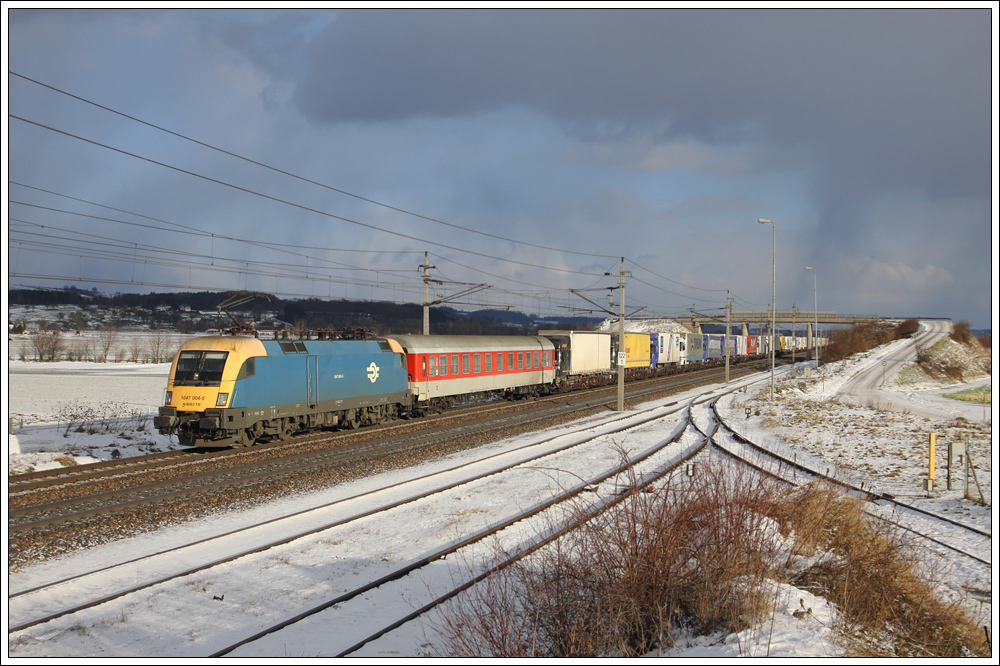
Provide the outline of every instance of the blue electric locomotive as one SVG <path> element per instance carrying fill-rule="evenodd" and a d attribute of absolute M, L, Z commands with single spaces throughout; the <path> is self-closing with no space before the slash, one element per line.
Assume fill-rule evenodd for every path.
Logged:
<path fill-rule="evenodd" d="M 171 367 L 165 401 L 153 423 L 162 434 L 176 434 L 183 446 L 247 447 L 263 437 L 286 439 L 300 429 L 326 426 L 357 427 L 396 418 L 411 402 L 404 355 L 398 344 L 387 340 L 263 340 L 247 337 L 209 335 L 183 344 Z"/>

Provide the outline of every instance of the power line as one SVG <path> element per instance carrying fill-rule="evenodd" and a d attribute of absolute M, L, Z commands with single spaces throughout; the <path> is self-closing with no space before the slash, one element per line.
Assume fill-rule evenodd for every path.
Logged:
<path fill-rule="evenodd" d="M 381 207 L 442 225 L 506 242 L 557 252 L 582 256 L 609 258 L 609 255 L 594 254 L 556 248 L 512 239 L 447 222 L 387 204 L 312 180 L 240 155 L 207 143 L 140 119 L 44 83 L 9 70 L 10 74 L 35 84 L 112 113 L 201 146 L 289 177 Z"/>
<path fill-rule="evenodd" d="M 262 198 L 323 216 L 421 243 L 440 247 L 489 259 L 547 270 L 575 274 L 590 274 L 580 271 L 546 267 L 469 250 L 389 230 L 370 224 L 337 215 L 256 191 L 146 157 L 93 140 L 9 113 L 10 118 L 109 150 L 175 171 Z"/>

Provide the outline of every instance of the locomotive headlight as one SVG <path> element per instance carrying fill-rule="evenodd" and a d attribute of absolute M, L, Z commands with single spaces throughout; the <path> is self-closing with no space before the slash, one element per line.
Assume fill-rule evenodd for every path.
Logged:
<path fill-rule="evenodd" d="M 170 405 L 170 404 L 172 400 L 172 391 L 166 391 L 165 396 L 165 400 L 164 405 Z"/>
<path fill-rule="evenodd" d="M 218 396 L 216 406 L 219 407 L 223 407 L 227 404 L 229 395 L 228 393 L 219 393 Z"/>

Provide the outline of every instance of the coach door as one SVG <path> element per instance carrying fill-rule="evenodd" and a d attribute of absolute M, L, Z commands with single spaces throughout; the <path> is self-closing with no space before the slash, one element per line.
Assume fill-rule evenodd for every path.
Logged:
<path fill-rule="evenodd" d="M 318 356 L 312 355 L 306 356 L 307 403 L 311 406 L 315 406 L 319 399 L 318 384 L 318 377 L 319 373 L 318 366 Z"/>

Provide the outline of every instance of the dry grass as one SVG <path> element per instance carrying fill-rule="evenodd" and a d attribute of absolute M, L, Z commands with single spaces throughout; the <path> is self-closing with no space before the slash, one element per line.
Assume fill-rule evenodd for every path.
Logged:
<path fill-rule="evenodd" d="M 858 657 L 915 656 L 953 657 L 989 654 L 982 632 L 957 605 L 943 602 L 934 595 L 932 583 L 918 573 L 913 555 L 893 525 L 866 519 L 861 501 L 841 496 L 825 487 L 810 487 L 793 501 L 775 504 L 775 517 L 786 531 L 794 531 L 797 551 L 808 554 L 819 552 L 826 554 L 807 568 L 792 575 L 790 582 L 825 597 L 841 610 L 836 636 L 846 656 Z"/>
<path fill-rule="evenodd" d="M 433 625 L 443 640 L 443 656 L 473 658 L 641 656 L 667 649 L 685 635 L 736 632 L 761 625 L 772 611 L 771 580 L 786 581 L 824 595 L 842 611 L 837 629 L 845 655 L 988 655 L 976 627 L 957 608 L 937 601 L 914 569 L 895 533 L 872 526 L 864 516 L 861 504 L 821 486 L 787 493 L 758 475 L 712 466 L 692 480 L 677 477 L 652 492 L 638 492 L 548 547 L 494 574 L 442 609 Z M 581 504 L 566 519 L 581 518 L 587 511 Z M 510 554 L 497 552 L 498 563 Z"/>

